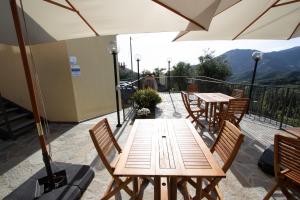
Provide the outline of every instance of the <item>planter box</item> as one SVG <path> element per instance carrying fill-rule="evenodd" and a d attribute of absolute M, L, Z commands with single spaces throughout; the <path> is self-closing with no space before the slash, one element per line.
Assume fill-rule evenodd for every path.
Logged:
<path fill-rule="evenodd" d="M 137 115 L 137 111 L 135 111 L 134 121 L 136 119 L 155 119 L 155 109 L 151 110 L 151 112 L 149 115 L 145 116 L 139 116 Z"/>

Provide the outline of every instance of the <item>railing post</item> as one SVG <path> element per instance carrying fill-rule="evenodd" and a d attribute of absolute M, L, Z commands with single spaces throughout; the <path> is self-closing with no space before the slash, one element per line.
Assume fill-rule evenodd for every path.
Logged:
<path fill-rule="evenodd" d="M 289 89 L 291 88 L 287 88 L 287 89 L 284 101 L 285 102 L 284 106 L 282 110 L 280 122 L 279 129 L 282 129 L 283 119 L 284 121 L 284 116 L 286 112 L 287 102 L 286 104 L 288 97 L 289 93 Z"/>

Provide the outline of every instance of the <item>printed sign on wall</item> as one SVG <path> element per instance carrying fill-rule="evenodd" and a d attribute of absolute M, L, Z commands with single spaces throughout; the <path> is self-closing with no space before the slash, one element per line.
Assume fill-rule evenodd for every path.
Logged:
<path fill-rule="evenodd" d="M 73 56 L 69 56 L 69 64 L 70 62 L 72 76 L 75 77 L 80 76 L 80 67 L 77 63 L 77 57 Z"/>

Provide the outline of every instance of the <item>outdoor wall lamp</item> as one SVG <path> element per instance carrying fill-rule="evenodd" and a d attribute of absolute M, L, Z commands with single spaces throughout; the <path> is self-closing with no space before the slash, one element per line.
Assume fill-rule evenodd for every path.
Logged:
<path fill-rule="evenodd" d="M 136 54 L 135 56 L 136 62 L 137 60 L 137 65 L 138 79 L 138 89 L 140 89 L 140 74 L 139 67 L 139 63 L 141 59 L 141 55 L 140 54 Z"/>
<path fill-rule="evenodd" d="M 256 72 L 258 64 L 258 62 L 262 59 L 263 55 L 263 53 L 258 51 L 256 51 L 252 53 L 252 58 L 254 59 L 255 63 L 255 64 L 252 77 L 250 88 L 249 93 L 249 107 L 250 107 L 252 95 L 253 85 L 255 80 Z M 248 109 L 249 111 L 249 108 Z"/>
<path fill-rule="evenodd" d="M 111 41 L 108 48 L 109 52 L 109 53 L 113 55 L 114 69 L 115 86 L 116 105 L 117 109 L 117 118 L 118 122 L 117 127 L 121 127 L 123 125 L 120 123 L 119 104 L 119 89 L 118 84 L 117 67 L 117 55 L 119 51 L 117 47 L 117 45 L 116 41 Z"/>
<path fill-rule="evenodd" d="M 167 58 L 168 66 L 168 90 L 170 94 L 170 66 L 172 59 L 173 58 L 169 57 Z"/>

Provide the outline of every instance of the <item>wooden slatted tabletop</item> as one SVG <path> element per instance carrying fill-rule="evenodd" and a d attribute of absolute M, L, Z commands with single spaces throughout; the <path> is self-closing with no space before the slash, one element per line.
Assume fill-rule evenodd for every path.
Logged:
<path fill-rule="evenodd" d="M 216 117 L 215 119 L 216 111 L 216 104 L 220 102 L 222 107 L 224 103 L 228 103 L 230 99 L 235 99 L 235 98 L 225 94 L 221 93 L 194 93 L 195 96 L 200 99 L 204 101 L 205 103 L 210 104 L 210 112 L 208 124 L 209 130 L 210 131 L 211 126 L 215 126 L 215 125 Z M 206 113 L 206 119 L 208 116 L 208 110 Z"/>
<path fill-rule="evenodd" d="M 234 99 L 235 98 L 222 93 L 194 93 L 194 95 L 206 102 L 209 103 L 224 103 L 229 102 L 230 99 Z"/>
<path fill-rule="evenodd" d="M 208 148 L 198 133 L 188 119 L 139 119 L 135 121 L 127 142 L 114 171 L 114 175 L 121 176 L 137 176 L 141 177 L 145 176 L 160 177 L 182 177 L 186 176 L 193 177 L 225 177 L 225 174 L 216 162 Z"/>

